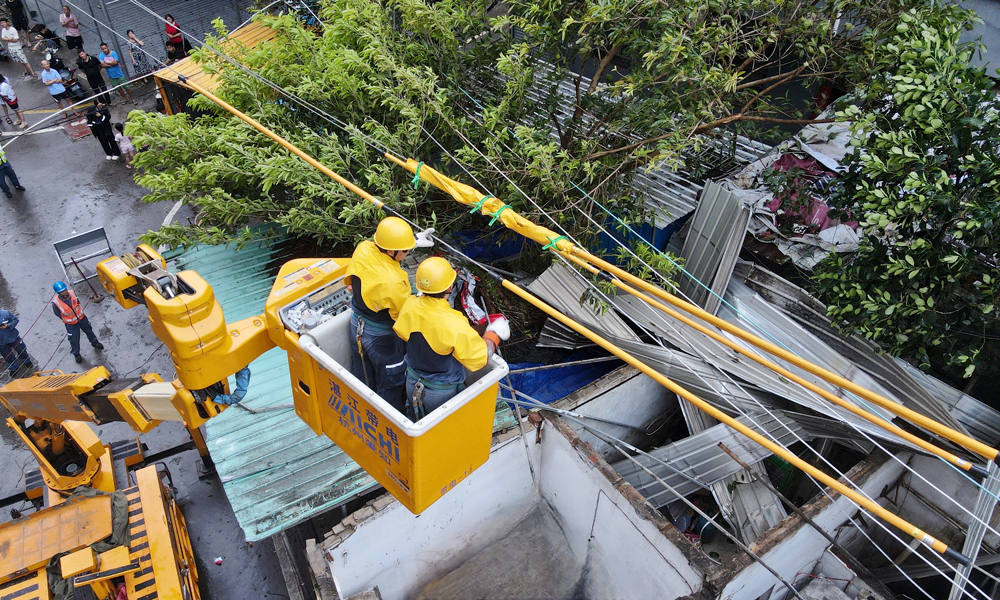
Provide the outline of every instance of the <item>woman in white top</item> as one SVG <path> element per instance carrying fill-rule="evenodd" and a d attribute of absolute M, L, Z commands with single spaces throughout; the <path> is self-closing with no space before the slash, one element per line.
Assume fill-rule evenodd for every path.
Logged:
<path fill-rule="evenodd" d="M 7 18 L 2 18 L 0 21 L 0 40 L 7 42 L 8 53 L 12 61 L 20 63 L 25 72 L 25 78 L 35 78 L 35 75 L 23 51 L 21 37 L 18 31 L 12 26 Z"/>
<path fill-rule="evenodd" d="M 18 118 L 17 125 L 23 129 L 27 127 L 26 121 L 18 103 L 18 100 L 8 79 L 0 73 L 0 97 L 5 115 L 6 120 L 8 124 L 12 123 L 9 116 L 8 107 L 13 110 Z"/>

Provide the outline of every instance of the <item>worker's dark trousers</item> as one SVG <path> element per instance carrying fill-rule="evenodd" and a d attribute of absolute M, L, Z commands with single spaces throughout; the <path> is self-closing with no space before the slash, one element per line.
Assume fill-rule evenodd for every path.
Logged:
<path fill-rule="evenodd" d="M 0 189 L 6 194 L 10 194 L 10 189 L 8 186 L 6 179 L 9 178 L 11 182 L 15 187 L 20 186 L 19 181 L 11 165 L 8 161 L 4 161 L 0 166 Z"/>
<path fill-rule="evenodd" d="M 4 361 L 11 375 L 23 364 L 30 363 L 30 359 L 25 345 L 20 337 L 11 344 L 0 345 L 0 353 L 2 353 Z"/>
<path fill-rule="evenodd" d="M 352 374 L 376 393 L 402 414 L 404 410 L 404 394 L 406 366 L 404 362 L 405 352 L 405 344 L 391 328 L 384 324 L 379 323 L 365 322 L 361 342 L 363 355 L 358 352 L 357 334 L 360 319 L 355 313 L 351 320 L 349 341 L 352 359 L 351 370 Z"/>
<path fill-rule="evenodd" d="M 465 383 L 440 384 L 428 379 L 419 377 L 412 369 L 408 369 L 406 375 L 405 392 L 410 405 L 407 409 L 407 417 L 416 422 L 439 407 L 465 389 Z M 413 398 L 418 380 L 425 385 L 419 399 Z M 418 414 L 416 404 L 417 399 L 421 406 L 422 414 Z"/>
<path fill-rule="evenodd" d="M 65 324 L 71 349 L 71 354 L 75 355 L 80 354 L 80 334 L 81 330 L 85 333 L 89 341 L 93 344 L 99 342 L 87 317 L 84 317 L 75 324 Z"/>
<path fill-rule="evenodd" d="M 112 104 L 108 93 L 107 92 L 107 86 L 103 79 L 93 80 L 88 77 L 87 79 L 88 83 L 92 90 L 94 96 L 98 98 L 100 102 L 108 105 Z"/>
<path fill-rule="evenodd" d="M 119 147 L 112 134 L 107 130 L 100 129 L 93 132 L 96 138 L 97 137 L 101 144 L 107 156 L 121 156 L 121 152 Z"/>

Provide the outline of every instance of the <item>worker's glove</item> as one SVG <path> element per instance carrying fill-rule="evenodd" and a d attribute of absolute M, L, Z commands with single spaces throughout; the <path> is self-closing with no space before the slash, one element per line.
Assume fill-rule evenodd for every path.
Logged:
<path fill-rule="evenodd" d="M 501 315 L 494 320 L 487 326 L 486 331 L 495 333 L 500 340 L 505 341 L 509 339 L 511 333 L 509 323 L 506 317 Z"/>
<path fill-rule="evenodd" d="M 415 234 L 416 242 L 416 247 L 421 248 L 426 248 L 433 247 L 434 243 L 432 236 L 435 231 L 435 228 L 428 228 Z"/>

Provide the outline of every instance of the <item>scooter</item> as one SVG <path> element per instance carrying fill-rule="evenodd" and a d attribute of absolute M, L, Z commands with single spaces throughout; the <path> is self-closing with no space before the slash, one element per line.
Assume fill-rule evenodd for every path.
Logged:
<path fill-rule="evenodd" d="M 60 75 L 64 82 L 64 85 L 74 100 L 81 100 L 87 97 L 86 93 L 76 78 L 77 69 L 68 67 L 60 57 L 49 52 L 46 52 L 45 57 L 49 63 L 51 68 L 57 71 Z"/>

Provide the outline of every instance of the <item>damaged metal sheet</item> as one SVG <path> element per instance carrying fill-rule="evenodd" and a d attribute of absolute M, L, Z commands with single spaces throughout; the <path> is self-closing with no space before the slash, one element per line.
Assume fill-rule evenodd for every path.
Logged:
<path fill-rule="evenodd" d="M 924 389 L 933 397 L 949 410 L 949 414 L 961 424 L 969 434 L 983 443 L 994 444 L 1000 439 L 1000 412 L 963 392 L 952 387 L 915 367 L 897 358 L 896 363 Z"/>
<path fill-rule="evenodd" d="M 831 418 L 849 423 L 870 435 L 901 443 L 895 436 L 812 393 L 787 379 L 677 321 L 664 313 L 650 308 L 634 298 L 619 296 L 615 301 L 616 305 L 647 328 L 686 351 L 675 351 L 647 344 L 622 346 L 665 374 L 664 367 L 673 372 L 672 378 L 707 401 L 717 401 L 722 406 L 729 404 L 727 411 L 734 410 L 729 401 L 737 401 L 743 410 L 757 412 L 762 410 L 754 401 L 757 394 L 747 393 L 756 388 Z M 824 381 L 796 368 L 789 369 L 831 391 L 836 390 Z M 869 411 L 888 420 L 892 414 L 874 405 L 864 405 Z M 728 380 L 720 370 L 735 378 L 736 382 Z M 847 378 L 867 376 L 859 370 L 856 374 Z M 743 344 L 753 352 L 753 347 Z M 815 361 L 815 356 L 805 356 Z"/>
<path fill-rule="evenodd" d="M 736 195 L 709 180 L 703 189 L 701 199 L 690 223 L 681 254 L 687 273 L 680 279 L 679 288 L 681 295 L 714 315 L 719 307 L 722 295 L 726 289 L 741 248 L 750 216 L 750 212 Z"/>
<path fill-rule="evenodd" d="M 892 357 L 879 351 L 878 347 L 868 340 L 855 336 L 846 336 L 837 331 L 831 324 L 824 305 L 801 288 L 754 263 L 739 261 L 734 271 L 734 277 L 742 281 L 789 319 L 819 339 L 832 349 L 860 367 L 886 387 L 893 395 L 893 399 L 900 400 L 907 407 L 963 433 L 968 433 L 961 422 L 949 412 L 950 403 L 934 396 L 905 368 Z M 948 387 L 949 393 L 958 391 Z"/>
<path fill-rule="evenodd" d="M 526 286 L 531 292 L 542 298 L 561 312 L 589 328 L 614 337 L 638 342 L 640 339 L 614 311 L 609 310 L 602 313 L 590 303 L 582 303 L 586 293 L 590 290 L 588 283 L 579 273 L 562 263 L 555 263 Z"/>
<path fill-rule="evenodd" d="M 635 458 L 673 488 L 682 496 L 686 496 L 700 489 L 706 488 L 744 469 L 720 448 L 719 443 L 723 443 L 745 463 L 753 463 L 772 455 L 769 451 L 726 425 L 718 424 L 711 428 L 650 452 L 651 456 L 670 465 L 669 468 L 647 456 L 640 455 Z M 768 437 L 774 437 L 783 445 L 792 445 L 799 437 L 808 441 L 812 439 L 806 430 L 778 410 L 772 415 L 762 416 L 753 420 L 743 417 L 737 419 L 740 423 Z M 627 459 L 613 464 L 617 472 L 639 491 L 657 508 L 675 501 L 677 497 L 631 460 Z"/>

